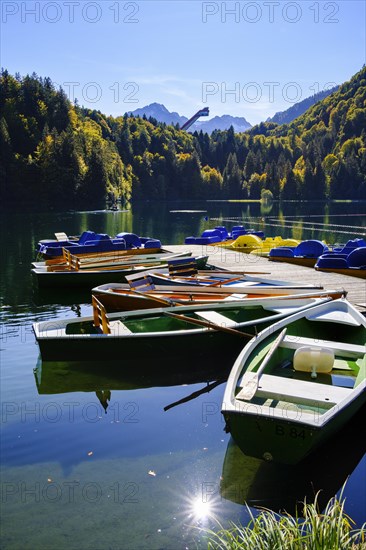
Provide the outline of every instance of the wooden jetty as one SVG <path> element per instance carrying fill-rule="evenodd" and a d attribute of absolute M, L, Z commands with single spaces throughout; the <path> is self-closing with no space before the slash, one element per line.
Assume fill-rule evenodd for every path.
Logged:
<path fill-rule="evenodd" d="M 289 281 L 299 284 L 306 283 L 320 285 L 326 288 L 333 289 L 341 288 L 347 291 L 347 299 L 362 312 L 366 312 L 366 280 L 355 277 L 348 276 L 335 273 L 321 272 L 312 268 L 279 262 L 270 261 L 265 257 L 258 255 L 236 252 L 219 247 L 200 245 L 170 245 L 166 247 L 173 252 L 181 252 L 188 249 L 192 251 L 192 255 L 209 255 L 208 263 L 212 264 L 218 267 L 238 271 L 266 272 L 267 273 L 259 276 Z"/>

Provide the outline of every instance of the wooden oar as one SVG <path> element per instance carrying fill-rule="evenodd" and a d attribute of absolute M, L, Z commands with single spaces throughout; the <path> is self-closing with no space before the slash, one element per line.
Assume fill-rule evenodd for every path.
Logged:
<path fill-rule="evenodd" d="M 186 322 L 213 329 L 219 331 L 227 332 L 227 333 L 247 338 L 247 336 L 251 338 L 256 335 L 253 334 L 242 332 L 232 328 L 222 326 L 215 323 L 193 318 L 180 314 L 165 311 L 164 314 Z"/>
<path fill-rule="evenodd" d="M 243 400 L 250 400 L 254 396 L 256 392 L 258 387 L 259 379 L 270 359 L 279 345 L 283 339 L 287 331 L 287 328 L 284 328 L 274 341 L 271 346 L 260 367 L 257 372 L 246 372 L 243 377 L 241 382 L 242 388 L 235 398 Z"/>
<path fill-rule="evenodd" d="M 164 407 L 164 411 L 166 411 L 174 407 L 194 399 L 205 393 L 209 392 L 216 387 L 226 381 L 223 379 L 221 379 L 209 384 L 205 387 L 204 388 L 193 393 L 179 400 Z"/>
<path fill-rule="evenodd" d="M 212 287 L 216 287 L 228 285 L 228 284 L 237 281 L 239 281 L 243 278 L 241 277 L 233 277 L 235 278 L 221 280 L 214 283 L 210 283 L 208 286 Z"/>
<path fill-rule="evenodd" d="M 130 289 L 130 293 L 136 294 L 142 296 L 146 299 L 150 299 L 166 306 L 174 307 L 176 304 L 173 300 L 169 299 L 165 299 L 160 297 L 153 296 L 150 294 L 146 292 L 142 292 L 137 290 L 134 290 Z"/>
<path fill-rule="evenodd" d="M 195 276 L 175 276 L 157 272 L 157 275 L 159 275 L 159 277 L 164 278 L 173 282 L 176 280 L 181 281 L 186 281 L 196 285 L 197 286 L 211 286 L 211 283 L 215 283 L 218 281 L 216 280 L 208 277 L 203 279 L 200 279 Z"/>
<path fill-rule="evenodd" d="M 204 274 L 202 275 L 209 274 L 219 274 L 221 273 L 227 275 L 233 274 L 236 275 L 243 275 L 241 276 L 256 274 L 271 274 L 271 272 L 262 272 L 242 271 L 244 272 L 238 271 L 226 270 L 222 269 L 224 270 L 199 270 L 198 273 L 199 275 Z"/>

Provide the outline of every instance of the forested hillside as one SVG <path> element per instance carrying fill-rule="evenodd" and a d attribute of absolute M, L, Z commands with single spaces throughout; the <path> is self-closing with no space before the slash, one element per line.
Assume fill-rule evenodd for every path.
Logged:
<path fill-rule="evenodd" d="M 43 208 L 102 207 L 107 198 L 121 198 L 124 202 L 143 199 L 191 199 L 208 198 L 259 199 L 264 189 L 270 191 L 275 199 L 307 199 L 366 198 L 366 69 L 362 68 L 350 81 L 289 124 L 262 123 L 245 133 L 235 134 L 233 130 L 190 134 L 156 121 L 125 116 L 115 118 L 71 104 L 62 90 L 56 90 L 49 78 L 41 78 L 36 75 L 22 77 L 9 75 L 7 71 L 1 72 L 0 168 L 2 204 L 23 200 Z"/>
<path fill-rule="evenodd" d="M 267 119 L 267 122 L 274 122 L 278 124 L 283 124 L 292 122 L 296 118 L 300 116 L 307 110 L 319 101 L 320 101 L 336 91 L 339 88 L 336 86 L 331 89 L 319 92 L 295 104 L 286 110 L 284 111 L 278 112 L 271 118 Z"/>

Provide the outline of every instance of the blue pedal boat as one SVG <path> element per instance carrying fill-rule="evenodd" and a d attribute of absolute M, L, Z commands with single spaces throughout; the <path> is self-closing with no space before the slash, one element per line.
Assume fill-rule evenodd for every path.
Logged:
<path fill-rule="evenodd" d="M 366 277 L 366 242 L 362 239 L 355 239 L 347 242 L 345 246 L 340 249 L 336 249 L 332 252 L 325 253 L 319 257 L 315 265 L 315 269 L 320 271 L 333 272 L 358 277 L 365 279 Z"/>
<path fill-rule="evenodd" d="M 140 237 L 135 234 L 124 232 L 117 234 L 115 238 L 111 238 L 108 234 L 98 233 L 91 231 L 84 231 L 78 239 L 74 240 L 67 239 L 54 241 L 50 240 L 39 241 L 37 248 L 37 253 L 46 259 L 62 258 L 63 254 L 62 248 L 69 250 L 72 254 L 79 255 L 94 253 L 120 251 L 134 249 L 147 249 L 151 252 L 156 252 L 162 248 L 160 240 L 149 238 L 151 237 Z"/>
<path fill-rule="evenodd" d="M 246 229 L 244 226 L 240 225 L 238 226 L 233 226 L 231 232 L 227 231 L 226 227 L 222 226 L 217 226 L 213 229 L 206 230 L 202 233 L 200 237 L 196 237 L 192 236 L 186 237 L 185 244 L 198 245 L 210 245 L 221 242 L 228 242 L 236 240 L 239 236 L 248 234 L 255 235 L 261 238 L 266 237 L 262 231 L 255 231 L 251 229 Z"/>
<path fill-rule="evenodd" d="M 277 247 L 270 250 L 268 258 L 272 261 L 284 262 L 291 263 L 308 267 L 314 267 L 319 257 L 330 250 L 327 245 L 321 241 L 317 240 L 305 240 L 295 247 Z"/>

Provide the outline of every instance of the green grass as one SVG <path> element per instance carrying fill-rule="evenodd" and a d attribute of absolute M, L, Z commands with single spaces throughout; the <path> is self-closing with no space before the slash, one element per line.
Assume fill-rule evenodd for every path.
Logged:
<path fill-rule="evenodd" d="M 255 550 L 366 550 L 366 523 L 359 529 L 353 529 L 354 523 L 344 510 L 344 500 L 341 493 L 340 499 L 334 498 L 329 501 L 323 513 L 319 512 L 316 495 L 314 503 L 304 502 L 301 515 L 294 517 L 287 514 L 280 515 L 264 508 L 256 518 L 248 507 L 250 520 L 247 526 L 243 526 L 232 524 L 230 529 L 221 529 L 216 532 L 211 530 L 206 532 L 209 536 L 208 543 L 208 550 L 234 550 L 238 549 Z"/>

